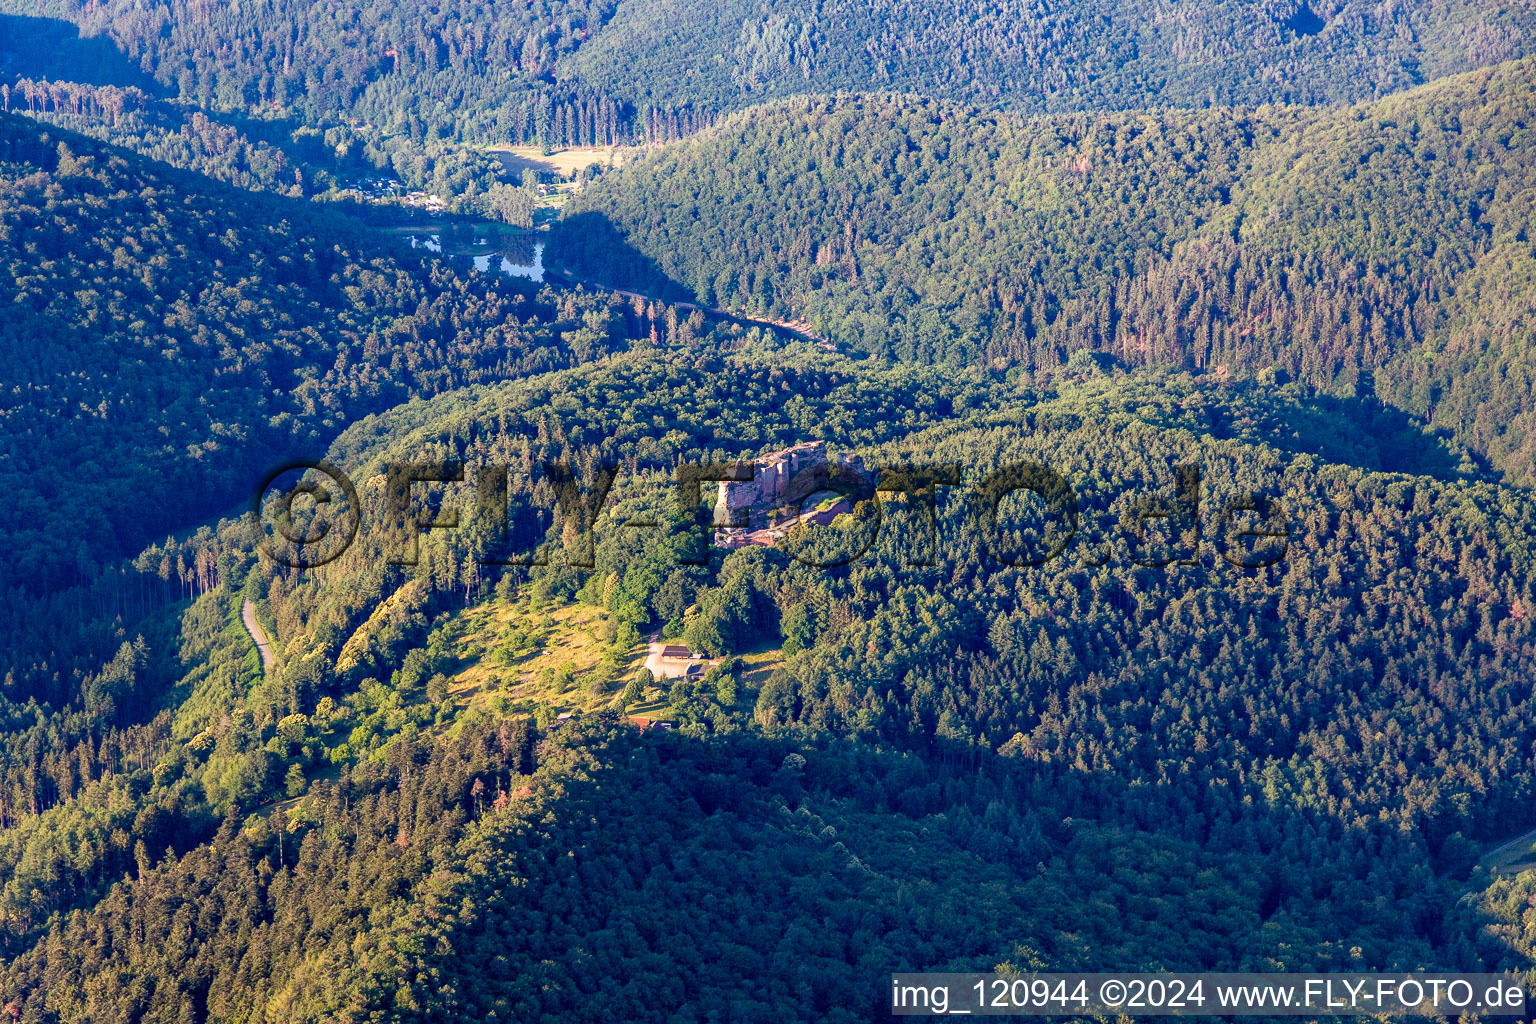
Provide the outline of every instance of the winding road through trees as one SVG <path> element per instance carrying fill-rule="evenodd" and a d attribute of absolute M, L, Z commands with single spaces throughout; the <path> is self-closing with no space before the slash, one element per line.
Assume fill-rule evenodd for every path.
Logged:
<path fill-rule="evenodd" d="M 552 267 L 544 267 L 545 278 L 556 277 L 572 285 L 581 285 L 587 288 L 651 302 L 656 302 L 689 311 L 697 310 L 705 314 L 740 323 L 772 327 L 805 340 L 813 342 L 829 350 L 835 350 L 835 343 L 814 333 L 808 324 L 751 316 L 714 307 L 709 307 L 686 301 L 672 301 L 630 290 L 610 286 L 578 277 Z"/>

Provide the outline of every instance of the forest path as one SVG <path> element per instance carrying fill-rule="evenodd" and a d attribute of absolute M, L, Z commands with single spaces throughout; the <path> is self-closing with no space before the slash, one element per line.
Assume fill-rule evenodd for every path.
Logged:
<path fill-rule="evenodd" d="M 835 343 L 812 332 L 809 324 L 755 317 L 718 308 L 704 306 L 684 301 L 669 301 L 634 291 L 610 286 L 577 277 L 568 273 L 545 266 L 544 271 L 546 277 L 557 276 L 573 284 L 579 284 L 591 289 L 607 292 L 631 298 L 657 302 L 684 310 L 695 310 L 724 319 L 741 323 L 773 327 L 832 351 L 836 350 Z"/>
<path fill-rule="evenodd" d="M 271 647 L 256 617 L 254 604 L 248 599 L 243 602 L 242 609 L 242 620 L 257 648 L 261 658 L 264 673 L 270 672 L 274 659 Z"/>
<path fill-rule="evenodd" d="M 1484 857 L 1490 857 L 1498 854 L 1523 841 L 1530 842 L 1536 842 L 1536 830 L 1523 834 L 1505 842 L 1487 853 Z"/>
<path fill-rule="evenodd" d="M 1532 867 L 1536 859 L 1532 854 L 1530 847 L 1536 840 L 1536 829 L 1509 840 L 1489 850 L 1481 856 L 1478 863 L 1492 873 L 1512 875 Z"/>

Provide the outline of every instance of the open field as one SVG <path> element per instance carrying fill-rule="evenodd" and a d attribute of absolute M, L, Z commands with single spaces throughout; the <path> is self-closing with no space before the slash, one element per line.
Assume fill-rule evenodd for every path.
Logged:
<path fill-rule="evenodd" d="M 579 171 L 595 163 L 608 167 L 618 167 L 634 150 L 630 148 L 582 147 L 560 150 L 547 155 L 532 147 L 492 147 L 488 150 L 499 157 L 507 171 L 516 175 L 526 168 L 571 177 Z"/>
<path fill-rule="evenodd" d="M 755 695 L 771 674 L 782 663 L 782 654 L 778 647 L 761 647 L 739 656 L 741 667 L 736 674 L 745 692 Z"/>
<path fill-rule="evenodd" d="M 450 680 L 450 693 L 472 704 L 495 704 L 503 711 L 532 712 L 542 704 L 558 711 L 594 709 L 605 705 L 639 667 L 646 649 L 640 644 L 618 665 L 605 661 L 605 645 L 599 633 L 608 614 L 600 609 L 577 605 L 536 611 L 526 601 L 508 602 L 497 600 L 465 612 L 466 630 L 460 649 L 464 665 Z M 590 687 L 596 678 L 606 676 L 602 693 L 594 696 Z"/>
<path fill-rule="evenodd" d="M 553 712 L 594 711 L 606 707 L 646 662 L 648 645 L 640 642 L 617 663 L 608 658 L 602 634 L 607 612 L 581 604 L 535 610 L 527 600 L 508 601 L 495 600 L 463 612 L 464 632 L 458 643 L 460 669 L 450 678 L 449 693 L 465 706 L 483 706 L 500 713 L 536 714 L 541 707 Z M 778 648 L 765 645 L 737 657 L 738 709 L 750 711 L 758 690 L 783 659 Z M 625 713 L 666 721 L 673 717 L 667 698 L 668 683 L 648 687 L 639 701 L 627 708 Z"/>

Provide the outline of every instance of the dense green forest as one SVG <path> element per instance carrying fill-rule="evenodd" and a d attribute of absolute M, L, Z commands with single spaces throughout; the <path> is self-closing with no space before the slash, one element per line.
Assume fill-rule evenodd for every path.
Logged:
<path fill-rule="evenodd" d="M 301 202 L 256 196 L 156 165 L 88 139 L 12 116 L 0 118 L 0 248 L 4 317 L 5 454 L 0 469 L 5 559 L 0 584 L 9 594 L 3 628 L 14 694 L 58 702 L 78 680 L 79 663 L 102 654 L 126 596 L 99 589 L 103 573 L 144 546 L 245 500 L 265 467 L 295 455 L 320 452 L 353 419 L 412 397 L 595 358 L 623 340 L 609 334 L 608 300 L 537 292 L 505 278 L 457 272 L 444 263 L 414 259 L 354 221 Z M 172 590 L 206 589 L 209 567 L 173 560 L 152 568 Z M 96 639 L 87 642 L 73 631 L 87 626 Z"/>
<path fill-rule="evenodd" d="M 927 101 L 883 97 L 795 100 L 737 116 L 704 136 L 634 163 L 594 185 L 570 208 L 547 258 L 584 278 L 655 290 L 671 284 L 701 302 L 799 321 L 835 341 L 894 359 L 1055 366 L 1081 351 L 1101 352 L 1129 366 L 1178 365 L 1201 373 L 1293 376 L 1340 393 L 1371 394 L 1451 432 L 1517 481 L 1536 479 L 1528 320 L 1535 266 L 1528 230 L 1536 188 L 1532 64 L 1519 61 L 1353 109 L 1291 107 L 1016 119 Z"/>
<path fill-rule="evenodd" d="M 6 990 L 22 1019 L 429 1019 L 441 1014 L 551 1019 L 867 1019 L 883 1011 L 868 976 L 900 968 L 1093 967 L 1303 969 L 1526 966 L 1527 947 L 1501 924 L 1510 895 L 1464 900 L 1481 843 L 1530 827 L 1533 557 L 1536 511 L 1525 492 L 1479 479 L 1461 453 L 1375 400 L 1078 362 L 1044 378 L 871 364 L 742 328 L 660 316 L 656 348 L 645 306 L 620 310 L 636 350 L 509 384 L 474 386 L 363 419 L 329 453 L 356 476 L 366 509 L 358 542 L 322 572 L 294 573 L 255 555 L 255 525 L 243 519 L 149 552 L 214 564 L 208 592 L 158 609 L 87 691 L 122 702 L 124 732 L 37 812 L 18 801 L 5 858 Z M 961 464 L 963 483 L 940 500 L 936 565 L 914 565 L 915 511 L 893 494 L 869 555 L 838 570 L 813 567 L 868 515 L 792 550 L 718 551 L 707 567 L 681 565 L 690 526 L 669 485 L 679 461 L 722 461 L 814 435 L 879 465 Z M 464 617 L 487 602 L 588 606 L 602 614 L 608 653 L 584 684 L 585 723 L 550 730 L 493 695 L 447 690 L 444 680 L 473 659 Z M 551 547 L 548 567 L 487 568 L 496 530 L 483 520 L 423 541 L 419 565 L 386 564 L 398 537 L 377 473 L 399 459 L 507 466 L 513 512 Z M 1029 506 L 1013 506 L 1000 530 L 977 523 L 964 494 L 994 467 L 1041 459 L 1074 481 L 1082 527 L 1060 561 L 1014 569 L 996 556 L 1036 535 Z M 637 733 L 617 718 L 636 692 L 611 671 L 645 629 L 674 628 L 727 661 L 667 694 L 673 734 Z M 1137 535 L 1136 508 L 1173 490 L 1175 465 L 1201 467 L 1204 542 L 1190 566 L 1143 567 L 1178 536 Z M 1219 511 L 1243 490 L 1278 498 L 1291 534 L 1285 557 L 1264 569 L 1234 568 Z M 614 493 L 592 527 L 594 568 L 571 568 L 583 526 L 557 507 L 539 466 L 564 457 L 586 475 L 604 461 L 621 467 Z M 263 674 L 235 609 L 257 601 L 281 645 L 277 666 Z M 70 743 L 66 713 L 16 710 L 31 744 Z M 766 646 L 779 651 L 767 678 L 746 676 L 739 656 Z M 41 765 L 20 757 L 9 767 L 14 792 L 36 791 Z M 620 525 L 649 515 L 659 523 L 646 544 Z"/>
<path fill-rule="evenodd" d="M 280 122 L 239 122 L 147 96 L 141 92 L 73 82 L 25 79 L 16 82 L 14 110 L 36 120 L 137 152 L 150 159 L 250 190 L 274 192 L 294 198 L 317 195 L 344 198 L 371 179 L 394 178 L 404 187 L 468 197 L 490 190 L 502 176 L 502 164 L 491 154 L 464 147 L 421 147 L 404 140 L 343 127 L 293 129 Z"/>
<path fill-rule="evenodd" d="M 1035 111 L 1274 102 L 1335 103 L 1371 98 L 1434 78 L 1523 55 L 1534 24 L 1529 7 L 1447 2 L 1433 4 L 1214 0 L 1170 5 L 1127 0 L 1091 5 L 1061 2 L 933 3 L 923 0 L 726 2 L 704 6 L 663 0 L 620 2 L 606 26 L 567 61 L 580 80 L 666 104 L 701 95 L 726 108 L 788 95 L 878 88 L 975 103 L 998 103 Z"/>
<path fill-rule="evenodd" d="M 0 1018 L 22 1022 L 843 1021 L 886 1019 L 888 975 L 901 970 L 1511 970 L 1536 984 L 1536 441 L 1529 314 L 1536 292 L 1532 6 L 1330 0 L 1060 3 L 606 0 L 412 3 L 0 0 L 0 418 L 0 979 Z M 442 241 L 480 230 L 463 213 L 529 223 L 539 172 L 511 184 L 485 144 L 650 147 L 549 197 L 572 196 L 554 230 L 518 236 L 555 273 L 538 282 L 481 271 L 392 237 L 406 211 L 362 202 L 354 186 L 384 177 L 448 196 Z M 767 452 L 816 439 L 859 461 L 846 514 L 760 547 L 711 544 L 715 477 Z M 276 534 L 353 517 L 358 533 L 326 564 L 284 564 Z M 244 511 L 272 466 L 323 457 L 356 487 L 309 487 Z M 669 681 L 651 670 L 664 642 L 698 653 L 696 671 Z M 678 480 L 709 467 L 696 501 Z"/>
<path fill-rule="evenodd" d="M 163 93 L 208 110 L 257 117 L 289 117 L 307 125 L 366 124 L 419 141 L 437 137 L 559 146 L 628 144 L 676 139 L 710 123 L 716 114 L 785 95 L 878 88 L 1042 111 L 1273 102 L 1344 102 L 1375 97 L 1454 72 L 1523 56 L 1536 32 L 1536 15 L 1525 3 L 1491 9 L 1471 0 L 1371 3 L 1360 0 L 1211 0 L 1173 5 L 1124 0 L 1089 7 L 1061 2 L 944 5 L 926 0 L 698 3 L 675 0 L 531 0 L 508 5 L 465 0 L 430 6 L 400 0 L 364 5 L 292 0 L 253 6 L 65 0 L 23 4 L 11 1 L 0 10 L 79 29 L 82 62 L 115 86 L 130 71 Z"/>
<path fill-rule="evenodd" d="M 556 73 L 558 65 L 611 14 L 611 2 L 536 0 L 512 5 L 475 2 L 430 9 L 411 2 L 366 5 L 279 3 L 256 10 L 180 3 L 159 5 L 50 3 L 0 5 L 0 30 L 13 34 L 47 32 L 59 37 L 55 53 L 11 52 L 9 61 L 23 77 L 135 89 L 150 97 L 240 119 L 285 121 L 312 127 L 354 126 L 381 137 L 398 137 L 420 146 L 448 138 L 546 146 L 643 144 L 679 138 L 710 123 L 710 111 L 682 99 L 665 107 L 631 102 Z"/>

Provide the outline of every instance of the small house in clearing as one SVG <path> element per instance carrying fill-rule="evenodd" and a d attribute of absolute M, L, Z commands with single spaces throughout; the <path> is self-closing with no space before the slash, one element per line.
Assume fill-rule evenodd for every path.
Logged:
<path fill-rule="evenodd" d="M 686 676 L 696 678 L 702 676 L 709 666 L 716 663 L 717 659 L 712 659 L 702 652 L 693 651 L 681 644 L 664 644 L 658 641 L 649 642 L 645 666 L 657 680 L 674 679 Z"/>

